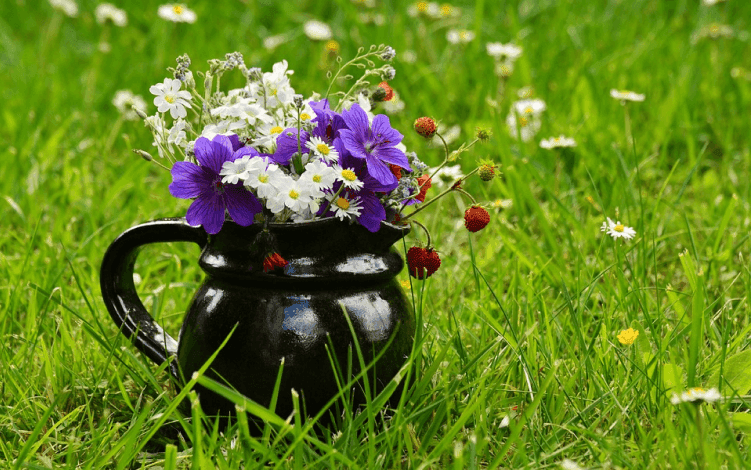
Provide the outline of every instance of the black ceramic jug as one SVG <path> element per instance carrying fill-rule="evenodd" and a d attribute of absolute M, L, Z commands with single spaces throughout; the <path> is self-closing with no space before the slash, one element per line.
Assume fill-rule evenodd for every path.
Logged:
<path fill-rule="evenodd" d="M 377 393 L 395 376 L 411 351 L 415 329 L 414 313 L 395 277 L 403 267 L 403 260 L 392 245 L 408 232 L 409 228 L 382 223 L 379 232 L 371 233 L 363 227 L 332 219 L 290 224 L 269 224 L 268 229 L 277 251 L 288 263 L 284 268 L 264 273 L 258 242 L 261 224 L 242 227 L 228 221 L 217 235 L 207 235 L 203 228 L 191 226 L 183 219 L 161 219 L 133 227 L 120 235 L 107 250 L 101 267 L 101 288 L 104 301 L 116 325 L 145 354 L 158 364 L 171 359 L 170 371 L 179 380 L 189 377 L 203 365 L 235 328 L 227 343 L 212 363 L 208 375 L 230 386 L 263 406 L 269 406 L 281 360 L 284 364 L 276 412 L 285 419 L 293 410 L 291 390 L 296 390 L 304 401 L 308 415 L 315 415 L 339 391 L 326 345 L 333 344 L 336 360 L 343 369 L 350 361 L 354 375 L 360 370 L 346 313 L 351 321 L 364 357 L 368 362 L 383 351 L 370 376 Z M 186 241 L 198 244 L 202 249 L 199 263 L 207 276 L 190 303 L 177 342 L 157 324 L 141 303 L 134 286 L 133 267 L 140 247 L 148 243 Z M 229 401 L 200 386 L 197 390 L 202 407 L 208 415 L 232 416 L 236 409 Z"/>

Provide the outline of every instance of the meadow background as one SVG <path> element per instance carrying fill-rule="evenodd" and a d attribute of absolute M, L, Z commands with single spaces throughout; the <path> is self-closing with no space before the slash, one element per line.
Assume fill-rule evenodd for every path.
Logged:
<path fill-rule="evenodd" d="M 126 27 L 96 23 L 94 1 L 78 1 L 79 14 L 71 19 L 42 0 L 0 1 L 0 358 L 0 465 L 4 468 L 226 468 L 266 466 L 277 468 L 743 468 L 749 465 L 750 316 L 749 227 L 751 105 L 750 2 L 730 0 L 709 7 L 696 0 L 489 1 L 453 3 L 454 17 L 435 19 L 409 17 L 406 3 L 375 0 L 372 7 L 347 0 L 284 2 L 260 1 L 190 2 L 198 20 L 193 24 L 174 24 L 157 17 L 157 2 L 120 2 L 129 17 Z M 330 24 L 342 58 L 352 57 L 360 46 L 385 43 L 396 49 L 394 86 L 406 107 L 390 119 L 405 135 L 405 144 L 431 166 L 441 162 L 442 152 L 410 130 L 415 117 L 430 115 L 461 132 L 452 147 L 472 138 L 477 125 L 492 128 L 493 138 L 463 155 L 459 163 L 466 174 L 484 157 L 501 164 L 502 176 L 487 184 L 473 178 L 466 187 L 490 206 L 492 221 L 483 231 L 470 235 L 460 222 L 467 201 L 452 194 L 422 214 L 444 263 L 425 283 L 413 282 L 423 329 L 419 352 L 412 359 L 418 379 L 392 419 L 376 421 L 378 406 L 345 420 L 338 435 L 270 425 L 262 439 L 246 435 L 241 424 L 223 435 L 201 422 L 199 409 L 186 418 L 174 412 L 176 393 L 166 375 L 120 337 L 101 301 L 98 272 L 105 248 L 123 230 L 150 219 L 183 215 L 189 204 L 169 196 L 170 174 L 132 154 L 133 147 L 152 151 L 150 134 L 140 121 L 125 121 L 111 102 L 116 90 L 127 89 L 143 96 L 154 114 L 148 87 L 162 81 L 177 55 L 189 53 L 195 70 L 205 69 L 205 61 L 238 50 L 248 65 L 267 69 L 283 58 L 289 62 L 296 90 L 306 95 L 327 85 L 325 74 L 334 64 L 324 42 L 307 39 L 301 25 L 312 18 Z M 175 244 L 146 247 L 137 264 L 139 294 L 175 337 L 184 311 L 202 276 L 194 245 Z M 531 142 L 517 142 L 504 121 L 523 87 L 547 103 L 540 132 Z M 500 88 L 486 42 L 514 42 L 524 50 L 505 86 Z M 710 404 L 671 404 L 671 396 L 690 387 L 717 388 L 724 399 Z M 561 154 L 538 147 L 540 139 L 563 134 L 577 139 L 570 165 L 561 164 Z M 599 229 L 607 216 L 637 230 L 634 240 L 614 240 Z M 612 87 L 646 94 L 645 102 L 623 105 L 608 94 Z M 449 44 L 447 31 L 462 27 L 476 36 L 466 44 Z M 640 333 L 633 345 L 622 345 L 616 336 L 630 326 Z M 269 50 L 263 40 L 280 34 L 281 43 Z M 627 138 L 627 112 L 633 141 Z"/>

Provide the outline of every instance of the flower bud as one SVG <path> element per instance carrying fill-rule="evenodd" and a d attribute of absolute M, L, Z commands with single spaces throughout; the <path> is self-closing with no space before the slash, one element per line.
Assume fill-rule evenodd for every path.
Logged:
<path fill-rule="evenodd" d="M 396 52 L 391 46 L 386 46 L 385 50 L 381 53 L 381 59 L 388 62 L 389 61 L 393 60 L 395 58 Z"/>
<path fill-rule="evenodd" d="M 478 174 L 480 178 L 484 181 L 491 181 L 496 175 L 495 169 L 495 165 L 488 164 L 484 164 L 479 167 Z"/>
<path fill-rule="evenodd" d="M 147 161 L 153 161 L 153 157 L 147 152 L 143 150 L 139 149 L 133 149 L 133 152 L 141 157 Z"/>
<path fill-rule="evenodd" d="M 475 135 L 477 139 L 484 143 L 488 141 L 492 135 L 492 131 L 488 128 L 482 127 L 477 127 L 476 129 L 476 133 Z"/>

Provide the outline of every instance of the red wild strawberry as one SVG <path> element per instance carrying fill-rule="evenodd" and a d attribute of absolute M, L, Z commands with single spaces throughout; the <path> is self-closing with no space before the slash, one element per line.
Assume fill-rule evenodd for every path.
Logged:
<path fill-rule="evenodd" d="M 414 126 L 416 132 L 424 137 L 429 138 L 433 137 L 436 132 L 436 123 L 432 118 L 428 117 L 420 117 L 415 121 Z"/>
<path fill-rule="evenodd" d="M 420 190 L 419 194 L 414 198 L 422 202 L 424 202 L 426 196 L 427 190 L 432 187 L 432 181 L 429 175 L 421 175 L 417 180 Z"/>
<path fill-rule="evenodd" d="M 489 223 L 490 219 L 489 213 L 483 208 L 477 205 L 474 205 L 467 209 L 464 216 L 465 226 L 470 232 L 476 232 L 484 228 Z"/>
<path fill-rule="evenodd" d="M 440 267 L 441 261 L 436 251 L 431 248 L 411 247 L 407 253 L 407 259 L 408 269 L 411 276 L 421 280 L 431 276 Z"/>
<path fill-rule="evenodd" d="M 398 166 L 393 164 L 389 164 L 389 167 L 392 173 L 398 179 L 396 180 L 400 180 L 402 176 L 401 172 L 402 168 Z"/>
<path fill-rule="evenodd" d="M 393 99 L 394 95 L 394 91 L 392 87 L 391 88 L 386 81 L 384 81 L 376 85 L 386 91 L 384 101 L 390 101 Z"/>
<path fill-rule="evenodd" d="M 287 266 L 288 262 L 278 253 L 274 252 L 267 255 L 263 261 L 263 269 L 265 273 L 276 270 L 278 268 L 282 268 Z"/>

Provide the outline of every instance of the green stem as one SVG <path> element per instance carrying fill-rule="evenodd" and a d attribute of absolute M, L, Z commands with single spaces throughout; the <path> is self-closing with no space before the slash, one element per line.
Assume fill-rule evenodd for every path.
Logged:
<path fill-rule="evenodd" d="M 414 220 L 410 222 L 413 223 L 421 227 L 426 234 L 427 238 L 427 242 L 426 247 L 429 248 L 431 247 L 431 239 L 430 234 L 428 230 L 424 225 Z"/>
<path fill-rule="evenodd" d="M 322 218 L 327 212 L 333 203 L 333 202 L 342 191 L 344 190 L 345 186 L 343 183 L 337 191 L 333 196 L 324 210 L 321 214 Z"/>

